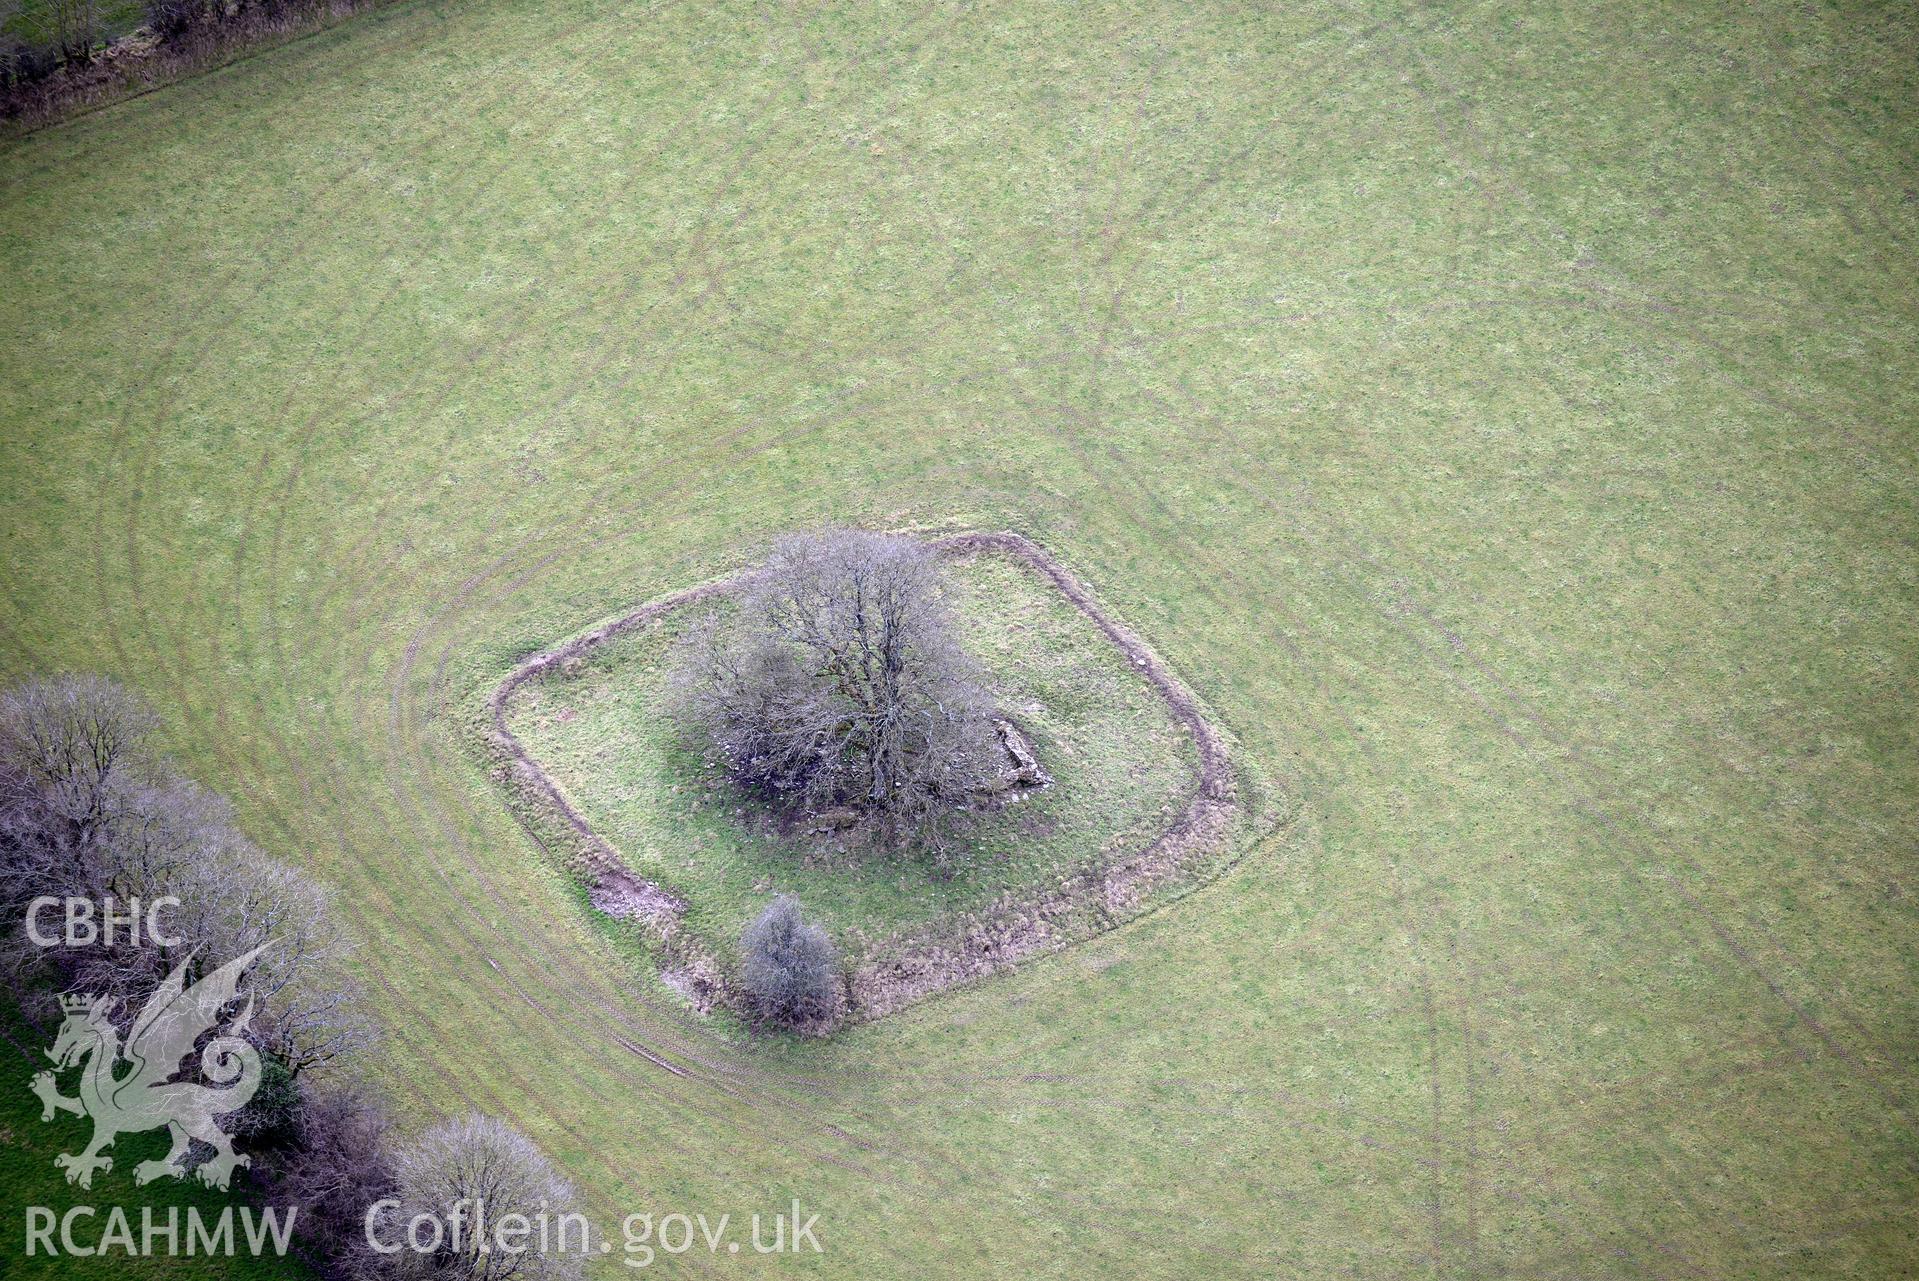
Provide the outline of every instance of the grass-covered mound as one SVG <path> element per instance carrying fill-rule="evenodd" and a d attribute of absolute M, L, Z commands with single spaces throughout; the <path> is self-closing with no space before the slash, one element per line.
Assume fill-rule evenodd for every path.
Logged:
<path fill-rule="evenodd" d="M 977 552 L 951 561 L 949 582 L 965 645 L 987 667 L 1003 713 L 1017 724 L 1052 782 L 978 814 L 965 831 L 957 856 L 936 868 L 920 850 L 891 850 L 850 830 L 772 816 L 739 791 L 699 751 L 669 713 L 672 647 L 706 610 L 732 608 L 725 594 L 664 612 L 646 625 L 601 641 L 519 685 L 505 703 L 507 727 L 571 806 L 634 874 L 661 888 L 682 906 L 677 927 L 690 931 L 726 971 L 735 966 L 739 933 L 777 894 L 794 894 L 831 932 L 850 970 L 935 941 L 960 945 L 986 921 L 1020 919 L 1023 907 L 1060 914 L 1061 887 L 1092 884 L 1097 872 L 1154 843 L 1185 812 L 1203 783 L 1199 748 L 1160 688 L 1052 582 L 1017 557 Z M 1144 897 L 1123 904 L 1074 902 L 1069 933 L 1082 934 L 1139 911 Z"/>

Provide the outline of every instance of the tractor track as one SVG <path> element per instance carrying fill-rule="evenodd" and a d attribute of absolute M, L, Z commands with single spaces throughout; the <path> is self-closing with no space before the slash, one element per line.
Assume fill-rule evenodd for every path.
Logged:
<path fill-rule="evenodd" d="M 547 949 L 503 934 L 493 913 L 504 909 L 498 892 L 482 876 L 473 883 L 481 887 L 481 902 L 473 903 L 441 872 L 450 893 L 461 903 L 472 929 L 460 928 L 460 949 L 470 955 L 488 955 L 486 947 L 506 941 L 524 961 L 556 979 L 555 992 L 575 1008 L 563 1013 L 550 1008 L 503 973 L 492 989 L 498 996 L 523 1002 L 540 1017 L 565 1024 L 584 1035 L 597 1035 L 607 1044 L 647 1065 L 648 1070 L 615 1070 L 609 1080 L 684 1102 L 690 1095 L 666 1095 L 661 1073 L 684 1083 L 684 1088 L 728 1091 L 729 1082 L 745 1093 L 729 1093 L 734 1098 L 754 1098 L 756 1107 L 814 1106 L 848 1092 L 843 1083 L 741 1067 L 728 1049 L 710 1047 L 696 1026 L 629 988 L 605 986 L 589 970 Z M 484 626 L 483 607 L 567 564 L 570 553 L 584 546 L 600 546 L 618 536 L 619 521 L 699 482 L 698 473 L 688 474 L 672 487 L 654 487 L 643 497 L 592 519 L 605 528 L 605 534 L 550 549 L 529 564 L 513 565 L 523 550 L 530 554 L 532 544 L 517 544 L 461 586 L 461 593 L 440 603 L 442 609 L 410 638 L 400 670 L 390 680 L 390 720 L 380 731 L 394 747 L 387 770 L 396 780 L 395 801 L 408 806 L 396 781 L 417 770 L 424 804 L 441 812 L 442 839 L 461 851 L 465 876 L 479 873 L 459 824 L 445 816 L 456 815 L 468 804 L 446 765 L 444 744 L 427 718 L 433 714 L 429 700 L 445 694 L 440 681 L 460 633 L 455 629 L 456 620 L 473 628 Z M 1537 710 L 1503 682 L 1491 660 L 1477 654 L 1472 633 L 1454 630 L 1458 619 L 1472 617 L 1471 604 L 1450 595 L 1431 605 L 1415 600 L 1410 615 L 1388 613 L 1399 608 L 1389 593 L 1379 592 L 1382 614 L 1421 638 L 1420 649 L 1433 670 L 1448 673 L 1446 679 L 1462 696 L 1471 698 L 1493 729 L 1512 740 L 1528 758 L 1537 758 L 1544 749 L 1570 754 L 1578 768 L 1563 768 L 1554 778 L 1561 787 L 1597 796 L 1600 809 L 1592 819 L 1629 844 L 1656 841 L 1658 835 L 1622 809 L 1626 817 L 1602 817 L 1622 803 L 1598 775 L 1598 767 L 1582 763 L 1585 760 L 1573 735 L 1546 723 Z M 182 719 L 191 727 L 198 727 L 200 738 L 220 745 L 211 750 L 234 778 L 263 772 L 270 758 L 293 770 L 310 802 L 328 810 L 342 849 L 360 848 L 366 843 L 353 834 L 346 811 L 351 801 L 346 796 L 328 804 L 329 778 L 301 766 L 304 753 L 269 730 L 267 743 L 235 743 L 234 725 L 227 718 L 225 704 L 216 701 L 210 715 L 198 714 L 184 668 L 177 668 L 170 654 L 185 654 L 187 636 L 160 628 L 165 609 L 151 609 L 142 594 L 140 490 L 157 482 L 150 463 L 143 468 L 129 461 L 137 445 L 129 440 L 132 406 L 122 415 L 114 445 L 115 466 L 128 473 L 128 491 L 134 495 L 127 508 L 122 532 L 139 633 L 151 649 L 146 662 L 134 664 L 119 632 L 110 633 L 108 639 L 126 671 L 158 669 L 166 673 L 162 683 L 182 709 Z M 265 583 L 279 572 L 284 518 L 302 479 L 304 449 L 320 426 L 330 425 L 332 406 L 316 407 L 297 431 L 298 444 L 287 473 L 269 491 L 268 474 L 272 463 L 285 457 L 284 447 L 263 455 L 258 470 L 258 496 L 245 515 L 248 521 L 269 515 L 268 551 L 260 575 Z M 1666 886 L 1680 896 L 1688 912 L 1704 919 L 1728 952 L 1768 986 L 1829 1055 L 1870 1079 L 1873 1075 L 1838 1036 L 1807 1014 L 1788 991 L 1768 977 L 1770 971 L 1704 898 L 1687 901 L 1678 886 Z M 365 569 L 356 580 L 342 574 L 326 584 L 325 595 L 309 603 L 313 608 L 337 592 L 349 592 L 374 610 L 382 589 L 420 580 L 433 571 L 431 566 L 374 556 L 384 531 L 379 521 L 359 533 L 343 563 Z M 1376 552 L 1349 546 L 1327 553 L 1326 543 L 1338 543 L 1338 529 L 1330 516 L 1309 511 L 1304 518 L 1297 507 L 1277 513 L 1281 528 L 1295 532 L 1307 521 L 1320 535 L 1319 555 L 1338 558 L 1339 567 L 1351 580 L 1363 583 L 1372 575 L 1392 575 L 1394 571 Z M 1580 309 L 1596 316 L 1651 328 L 1657 322 L 1671 323 L 1671 304 L 1618 302 L 1589 297 L 1513 299 L 1472 305 Z M 1113 195 L 1096 238 L 1101 246 L 1099 263 L 1092 275 L 1110 275 L 1127 233 L 1143 226 L 1151 204 L 1121 227 L 1116 215 L 1132 145 L 1123 153 L 1122 165 L 1112 180 Z M 1440 1134 L 1439 1109 L 1436 1102 L 1432 1121 L 1433 1147 L 1418 1158 L 1430 1169 L 1459 1159 L 1478 1167 L 1481 1155 L 1470 1124 Z M 701 286 L 683 320 L 690 324 L 712 300 L 739 316 L 739 306 L 724 297 L 723 273 L 689 274 L 708 261 L 709 245 L 699 238 L 687 249 L 688 268 L 681 275 Z M 1091 373 L 1095 386 L 1102 376 L 1101 365 L 1114 344 L 1128 344 L 1132 339 L 1118 334 L 1127 291 L 1123 276 L 1107 293 L 1108 301 L 1099 317 Z M 1223 557 L 1210 554 L 1189 539 L 1184 548 L 1196 577 L 1202 572 L 1212 582 L 1222 600 L 1235 592 L 1251 591 L 1257 586 Z M 992 1080 L 956 1076 L 929 1079 L 945 1091 L 935 1097 L 961 1103 L 979 1089 L 1023 1088 L 1056 1079 L 1028 1073 Z M 1314 682 L 1314 695 L 1321 706 L 1343 716 L 1339 678 L 1322 663 L 1315 663 L 1295 640 L 1289 652 Z M 449 1095 L 469 1103 L 483 1102 L 513 1114 L 517 1105 L 493 1096 L 477 1100 L 467 1097 L 457 1077 L 445 1070 L 429 1043 L 411 1038 L 402 1041 L 417 1052 L 413 1060 L 431 1067 Z M 290 629 L 277 616 L 277 605 L 269 595 L 263 643 L 244 631 L 244 622 L 233 632 L 237 639 L 231 654 L 242 654 L 267 643 L 283 663 Z M 1135 476 L 1121 478 L 1149 496 L 1150 513 L 1136 503 L 1123 503 L 1127 519 L 1136 529 L 1160 528 L 1172 514 L 1150 498 L 1151 490 Z M 1112 464 L 1083 446 L 1087 441 L 1073 441 L 1084 471 L 1117 499 L 1123 492 L 1107 476 Z M 415 665 L 436 643 L 442 645 L 426 699 L 408 685 Z M 358 649 L 352 671 L 357 686 L 377 682 L 378 654 L 370 643 Z M 369 936 L 398 912 L 399 898 L 387 896 L 377 905 L 381 910 L 366 910 L 356 919 Z M 297 845 L 305 837 L 298 819 L 284 819 L 269 806 L 262 807 L 283 840 Z M 100 582 L 102 613 L 113 614 L 106 585 L 115 579 L 100 549 L 107 540 L 97 540 L 95 578 Z M 406 1002 L 390 985 L 385 989 L 388 1006 L 403 1015 L 402 1026 L 414 1026 L 427 1012 Z M 1064 1078 L 1084 1091 L 1077 1097 L 1081 1105 L 1092 1107 L 1107 1084 L 1081 1075 Z M 882 398 L 848 406 L 839 421 L 848 422 L 884 412 L 889 406 Z M 1061 438 L 1080 430 L 1088 441 L 1098 439 L 1100 424 L 1094 419 L 1073 419 L 1069 425 L 1054 427 Z M 1434 1011 L 1448 1004 L 1438 1000 L 1429 985 L 1423 987 L 1422 1002 L 1437 1053 L 1437 1034 L 1430 1021 Z M 602 332 L 601 363 L 587 377 L 590 378 L 606 367 L 612 351 L 608 343 L 620 322 L 613 317 Z M 203 638 L 208 670 L 218 670 L 225 655 L 212 635 Z M 1285 615 L 1291 632 L 1313 641 L 1322 641 L 1300 615 Z M 1217 449 L 1232 448 L 1231 428 L 1223 420 L 1210 424 Z M 752 452 L 739 452 L 732 438 L 711 452 L 715 460 L 752 457 Z M 1793 413 L 1787 401 L 1751 387 L 1743 389 L 1772 408 Z M 1027 398 L 1023 403 L 1036 422 L 1044 422 L 1051 414 L 1043 398 Z M 246 598 L 240 556 L 236 551 L 232 591 L 236 603 Z M 842 355 L 823 352 L 824 359 L 849 364 L 869 357 L 870 349 Z M 910 1187 L 930 1173 L 925 1167 L 906 1177 L 889 1176 L 894 1187 Z M 544 533 L 577 537 L 588 517 Z M 173 393 L 168 392 L 152 415 L 154 422 L 169 417 Z M 1762 937 L 1763 947 L 1790 963 L 1790 956 L 1777 940 Z M 628 1192 L 636 1190 L 632 1172 L 616 1173 L 614 1166 L 606 1167 Z M 1230 1095 L 1230 1087 L 1222 1082 L 1193 1081 L 1194 1087 Z M 988 378 L 1018 377 L 1019 366 L 981 371 Z M 215 330 L 189 364 L 197 365 L 213 348 L 218 336 Z M 1526 1175 L 1495 1163 L 1490 1168 L 1518 1179 L 1516 1186 L 1529 1186 Z M 1380 1143 L 1379 1150 L 1410 1158 L 1421 1152 Z M 1864 1025 L 1848 1011 L 1842 1019 L 1854 1030 L 1854 1039 L 1864 1034 Z M 1142 88 L 1134 115 L 1135 129 L 1146 111 L 1146 91 Z M 834 1139 L 856 1147 L 868 1143 L 843 1130 Z M 1334 732 L 1330 726 L 1309 720 L 1312 733 L 1323 737 Z M 1468 990 L 1459 998 L 1470 1017 L 1475 1008 L 1474 995 Z M 174 363 L 171 348 L 155 361 L 156 371 Z M 434 403 L 442 403 L 459 381 L 458 376 L 448 382 Z M 1180 420 L 1196 432 L 1197 405 Z M 488 596 L 478 589 L 506 577 L 505 585 Z M 345 185 L 358 170 L 349 166 L 334 182 Z M 813 1151 L 819 1158 L 837 1161 L 841 1159 L 823 1147 Z M 1254 449 L 1239 452 L 1262 468 L 1261 456 Z M 948 1170 L 955 1174 L 984 1173 L 986 1166 Z M 570 396 L 547 410 L 546 418 L 563 411 Z M 289 265 L 297 257 L 297 248 L 286 254 L 275 266 Z M 910 412 L 915 401 L 898 401 L 895 412 Z M 665 330 L 678 316 L 661 316 L 658 327 Z M 510 349 L 495 351 L 495 365 L 510 356 Z M 709 1110 L 705 1115 L 724 1125 L 725 1114 Z M 1283 480 L 1262 470 L 1261 483 Z M 747 156 L 740 156 L 733 173 L 743 172 Z M 416 810 L 415 817 L 423 831 L 429 820 Z M 1469 691 L 1479 683 L 1491 692 L 1475 695 Z M 1235 157 L 1234 165 L 1261 144 L 1249 143 L 1245 155 Z M 1477 1027 L 1490 1021 L 1483 1011 L 1477 1013 Z M 409 384 L 401 399 L 411 399 L 416 385 Z M 537 1078 L 524 1077 L 522 1083 L 537 1089 Z M 1580 1261 L 1577 1245 L 1566 1259 Z M 1099 1213 L 1080 1221 L 1102 1223 Z M 1329 1108 L 1325 1101 L 1310 1101 L 1309 1106 Z M 614 1105 L 598 1092 L 593 1095 L 611 1108 Z M 1175 338 L 1189 336 L 1186 330 L 1173 330 Z M 1302 714 L 1311 715 L 1304 700 L 1299 704 Z M 1446 1235 L 1435 1226 L 1435 1243 Z M 584 1145 L 584 1135 L 566 1132 Z M 573 386 L 574 395 L 586 382 L 582 379 Z M 1053 366 L 1067 373 L 1065 360 Z M 1694 333 L 1694 341 L 1706 343 L 1702 334 Z M 1438 1089 L 1438 1068 L 1434 1068 L 1434 1088 Z M 927 400 L 937 400 L 937 391 L 928 392 Z M 781 433 L 777 443 L 795 438 Z M 1232 165 L 1221 164 L 1220 178 Z M 420 714 L 423 703 L 430 708 L 426 716 Z M 1356 732 L 1349 720 L 1344 732 Z M 899 1078 L 901 1089 L 913 1084 Z M 1085 1213 L 1081 1202 L 1073 1213 Z M 291 686 L 284 688 L 289 697 L 295 693 Z M 500 96 L 503 101 L 510 96 L 505 88 Z M 244 312 L 244 306 L 234 309 L 234 316 Z M 905 1157 L 904 1150 L 887 1155 Z M 472 375 L 484 376 L 485 366 Z"/>

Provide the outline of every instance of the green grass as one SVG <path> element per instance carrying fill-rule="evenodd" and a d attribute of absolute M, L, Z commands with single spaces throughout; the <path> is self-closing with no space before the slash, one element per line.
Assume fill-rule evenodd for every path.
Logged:
<path fill-rule="evenodd" d="M 413 1120 L 479 1106 L 514 1117 L 580 1180 L 601 1213 L 817 1206 L 827 1253 L 793 1268 L 825 1276 L 1905 1277 L 1919 1268 L 1919 988 L 1911 834 L 1919 828 L 1918 89 L 1911 9 L 1860 4 L 827 6 L 814 9 L 493 1 L 405 5 L 0 149 L 1 672 L 97 667 L 131 680 L 169 713 L 173 751 L 235 800 L 252 835 L 337 885 Z M 467 748 L 467 701 L 514 655 L 738 562 L 778 531 L 826 521 L 1022 528 L 1056 552 L 1189 681 L 1306 817 L 1213 884 L 1109 936 L 820 1044 L 754 1043 L 665 1003 L 504 809 Z"/>
<path fill-rule="evenodd" d="M 926 855 L 849 846 L 844 838 L 781 833 L 701 761 L 672 722 L 666 685 L 673 643 L 705 608 L 694 606 L 599 647 L 575 675 L 555 670 L 514 699 L 509 727 L 629 866 L 687 902 L 686 923 L 723 956 L 732 956 L 740 933 L 776 894 L 793 893 L 851 957 L 889 938 L 948 934 L 947 922 L 1009 900 L 1031 901 L 1074 872 L 1138 848 L 1166 827 L 1198 784 L 1197 753 L 1162 698 L 1132 667 L 1129 660 L 1059 593 L 1007 557 L 975 555 L 951 569 L 952 605 L 962 622 L 962 642 L 987 668 L 1001 711 L 1018 719 L 1055 784 L 982 819 L 959 839 L 950 870 L 936 875 Z"/>

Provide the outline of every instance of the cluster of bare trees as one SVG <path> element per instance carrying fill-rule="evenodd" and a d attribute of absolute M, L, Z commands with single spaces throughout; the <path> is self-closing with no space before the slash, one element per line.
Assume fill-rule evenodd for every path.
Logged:
<path fill-rule="evenodd" d="M 301 1254 L 318 1275 L 336 1281 L 376 1281 L 395 1272 L 389 1258 L 373 1249 L 364 1229 L 368 1208 L 397 1195 L 398 1184 L 394 1158 L 395 1132 L 391 1112 L 378 1092 L 348 1080 L 307 1093 L 295 1118 L 293 1135 L 253 1167 L 254 1183 L 270 1202 L 300 1207 L 295 1229 Z"/>
<path fill-rule="evenodd" d="M 3 0 L 0 4 L 0 20 L 5 20 L 9 29 L 26 37 L 32 42 L 19 50 L 30 54 L 36 50 L 70 63 L 84 64 L 91 61 L 96 48 L 106 36 L 101 0 L 40 0 L 36 3 L 26 3 L 22 0 Z"/>
<path fill-rule="evenodd" d="M 226 800 L 178 773 L 153 746 L 158 719 L 135 694 L 100 676 L 63 676 L 31 680 L 0 694 L 0 896 L 11 911 L 3 958 L 15 976 L 50 967 L 59 987 L 113 997 L 128 1014 L 177 963 L 189 961 L 188 980 L 270 940 L 271 944 L 245 977 L 240 994 L 254 1001 L 251 1036 L 288 1079 L 334 1060 L 365 1041 L 368 1031 L 341 965 L 348 946 L 321 884 L 302 870 L 269 858 L 243 837 Z M 159 936 L 127 930 L 55 948 L 38 947 L 25 928 L 26 906 L 39 897 L 125 905 L 175 899 Z"/>
<path fill-rule="evenodd" d="M 916 539 L 860 531 L 837 530 L 784 538 L 739 596 L 735 609 L 709 615 L 681 647 L 675 682 L 679 714 L 714 761 L 776 808 L 854 815 L 893 846 L 916 845 L 944 856 L 946 836 L 977 794 L 991 788 L 1005 761 L 992 724 L 992 700 L 980 668 L 962 648 L 935 552 Z"/>
<path fill-rule="evenodd" d="M 0 120 L 22 116 L 41 124 L 83 103 L 100 101 L 103 96 L 142 90 L 229 56 L 250 44 L 319 26 L 386 0 L 137 0 L 0 0 Z"/>
<path fill-rule="evenodd" d="M 239 832 L 227 801 L 177 772 L 154 745 L 159 720 L 138 696 L 104 677 L 73 675 L 30 680 L 0 693 L 0 902 L 8 921 L 0 962 L 27 1014 L 52 1017 L 58 991 L 114 997 L 121 1018 L 130 1017 L 164 976 L 184 960 L 190 979 L 267 943 L 234 998 L 252 1005 L 246 1033 L 262 1051 L 262 1083 L 252 1102 L 225 1122 L 257 1155 L 251 1176 L 258 1189 L 302 1208 L 295 1226 L 303 1251 L 321 1275 L 352 1281 L 431 1275 L 461 1281 L 576 1276 L 576 1258 L 477 1253 L 474 1242 L 429 1253 L 373 1250 L 366 1233 L 367 1209 L 390 1197 L 413 1212 L 447 1213 L 461 1197 L 487 1197 L 490 1215 L 564 1209 L 574 1196 L 536 1147 L 500 1122 L 479 1118 L 438 1127 L 410 1143 L 398 1142 L 384 1101 L 344 1068 L 351 1051 L 369 1041 L 368 1028 L 342 964 L 347 946 L 323 886 L 303 871 L 265 855 Z M 161 937 L 123 927 L 47 948 L 30 937 L 27 909 L 37 899 L 147 905 L 178 899 L 159 922 Z M 58 913 L 42 922 L 58 930 Z"/>
<path fill-rule="evenodd" d="M 500 1120 L 476 1113 L 443 1121 L 408 1140 L 400 1140 L 385 1106 L 366 1089 L 346 1086 L 318 1095 L 301 1113 L 299 1137 L 266 1166 L 263 1182 L 273 1199 L 301 1207 L 298 1223 L 304 1256 L 321 1276 L 343 1281 L 567 1281 L 584 1273 L 582 1233 L 567 1233 L 552 1225 L 581 1211 L 578 1194 L 531 1140 Z M 516 1215 L 552 1230 L 518 1240 L 486 1232 Z M 439 1232 L 423 1233 L 411 1227 L 416 1220 L 441 1224 Z"/>

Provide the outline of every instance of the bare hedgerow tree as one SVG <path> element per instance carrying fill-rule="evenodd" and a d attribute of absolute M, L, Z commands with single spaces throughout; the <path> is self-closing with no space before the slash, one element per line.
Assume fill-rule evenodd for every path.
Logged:
<path fill-rule="evenodd" d="M 361 1086 L 337 1082 L 319 1090 L 305 1085 L 294 1142 L 281 1149 L 267 1152 L 254 1168 L 270 1199 L 301 1207 L 294 1229 L 301 1253 L 321 1276 L 338 1281 L 374 1281 L 394 1275 L 388 1257 L 375 1251 L 365 1234 L 367 1208 L 396 1195 L 389 1113 L 380 1098 Z"/>
<path fill-rule="evenodd" d="M 95 47 L 104 37 L 99 0 L 47 0 L 40 15 L 39 25 L 46 43 L 56 46 L 65 61 L 84 65 L 91 62 Z"/>
<path fill-rule="evenodd" d="M 916 539 L 859 531 L 836 530 L 781 539 L 730 614 L 711 614 L 683 645 L 675 678 L 682 718 L 737 781 L 777 805 L 813 810 L 850 809 L 900 845 L 917 842 L 938 849 L 940 834 L 975 793 L 991 786 L 1002 761 L 991 718 L 992 704 L 979 667 L 961 647 L 935 553 Z"/>
<path fill-rule="evenodd" d="M 397 1255 L 401 1274 L 459 1281 L 559 1281 L 583 1275 L 584 1261 L 579 1232 L 562 1232 L 559 1216 L 579 1214 L 577 1193 L 530 1140 L 500 1120 L 477 1113 L 432 1127 L 401 1152 L 394 1165 L 401 1205 L 391 1217 L 393 1225 L 403 1225 L 420 1214 L 448 1223 L 464 1201 L 468 1229 L 457 1244 L 446 1231 L 436 1249 L 422 1254 L 409 1250 Z M 511 1213 L 536 1222 L 543 1213 L 551 1227 L 543 1250 L 537 1233 L 518 1243 L 531 1247 L 517 1252 L 504 1251 L 471 1230 L 475 1207 L 483 1205 L 487 1224 L 496 1226 Z M 398 1228 L 388 1225 L 386 1240 L 398 1239 Z"/>
<path fill-rule="evenodd" d="M 305 1070 L 322 1066 L 369 1042 L 372 1028 L 362 1013 L 358 990 L 343 969 L 350 945 L 337 923 L 326 888 L 306 872 L 267 857 L 249 843 L 238 840 L 197 864 L 182 896 L 186 904 L 181 926 L 186 942 L 209 966 L 266 945 L 239 992 L 257 1002 L 249 1034 L 296 1080 Z"/>
<path fill-rule="evenodd" d="M 39 893 L 90 893 L 107 888 L 94 882 L 109 871 L 112 860 L 101 857 L 104 848 L 126 833 L 144 840 L 157 792 L 168 781 L 150 742 L 159 721 L 140 698 L 111 680 L 91 674 L 33 678 L 0 693 L 0 892 L 21 903 Z"/>
<path fill-rule="evenodd" d="M 781 895 L 742 934 L 742 980 L 757 1012 L 763 1017 L 790 1027 L 806 1027 L 830 1020 L 836 1012 L 837 967 L 833 947 L 822 927 L 804 921 L 797 898 Z"/>
<path fill-rule="evenodd" d="M 150 744 L 158 720 L 139 698 L 106 677 L 69 675 L 32 679 L 0 693 L 0 904 L 9 920 L 0 942 L 0 963 L 16 979 L 53 967 L 60 987 L 112 998 L 129 1015 L 176 964 L 191 956 L 190 979 L 263 943 L 270 945 L 242 981 L 240 997 L 256 1002 L 249 1033 L 290 1081 L 367 1040 L 367 1025 L 339 968 L 347 946 L 323 887 L 310 875 L 265 856 L 239 832 L 227 801 L 174 771 Z M 120 934 L 115 940 L 43 950 L 26 938 L 24 904 L 40 895 L 115 901 L 120 910 L 174 896 L 181 904 L 160 921 L 172 943 Z"/>
<path fill-rule="evenodd" d="M 0 692 L 0 902 L 8 919 L 0 944 L 9 979 L 16 980 L 52 963 L 66 981 L 86 981 L 95 994 L 119 997 L 146 991 L 164 970 L 151 950 L 126 946 L 41 949 L 27 939 L 25 905 L 35 897 L 102 899 L 159 898 L 225 827 L 225 803 L 167 770 L 150 743 L 158 720 L 140 698 L 108 679 L 84 674 L 31 679 Z M 24 989 L 50 1001 L 50 994 L 36 986 Z"/>

